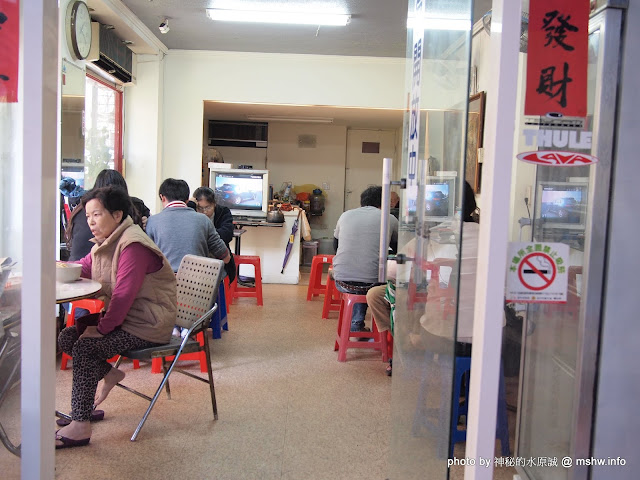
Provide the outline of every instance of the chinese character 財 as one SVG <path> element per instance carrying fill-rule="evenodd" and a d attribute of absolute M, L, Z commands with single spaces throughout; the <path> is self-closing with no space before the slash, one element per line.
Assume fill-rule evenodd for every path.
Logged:
<path fill-rule="evenodd" d="M 573 81 L 568 75 L 569 66 L 567 62 L 564 62 L 563 71 L 563 78 L 556 80 L 554 78 L 556 67 L 552 66 L 542 69 L 540 73 L 540 81 L 536 91 L 538 93 L 547 95 L 551 98 L 554 98 L 560 95 L 559 104 L 563 107 L 567 107 L 567 98 L 566 94 L 567 88 L 567 84 Z"/>

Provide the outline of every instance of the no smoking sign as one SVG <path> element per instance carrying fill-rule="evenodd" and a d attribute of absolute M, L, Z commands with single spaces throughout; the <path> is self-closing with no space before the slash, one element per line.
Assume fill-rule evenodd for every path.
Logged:
<path fill-rule="evenodd" d="M 568 245 L 557 243 L 543 243 L 539 242 L 529 243 L 512 242 L 509 246 L 509 265 L 507 275 L 507 290 L 506 295 L 507 301 L 522 303 L 565 303 L 567 294 L 567 279 L 569 251 Z"/>

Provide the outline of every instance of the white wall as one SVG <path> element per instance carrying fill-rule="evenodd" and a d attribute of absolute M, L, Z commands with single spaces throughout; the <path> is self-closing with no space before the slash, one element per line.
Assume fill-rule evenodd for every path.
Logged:
<path fill-rule="evenodd" d="M 163 179 L 161 171 L 162 146 L 163 76 L 163 62 L 160 56 L 154 55 L 134 55 L 137 72 L 137 80 L 135 85 L 126 87 L 124 97 L 124 169 L 129 191 L 131 195 L 141 198 L 154 214 L 162 209 L 157 194 L 160 183 Z"/>
<path fill-rule="evenodd" d="M 284 181 L 291 181 L 294 186 L 298 185 L 313 184 L 322 189 L 323 182 L 330 184 L 330 190 L 325 192 L 325 211 L 322 217 L 311 219 L 312 238 L 328 237 L 333 239 L 333 230 L 340 215 L 343 211 L 346 156 L 346 148 L 347 128 L 343 126 L 299 124 L 286 124 L 274 122 L 269 124 L 267 159 L 267 167 L 270 172 L 269 182 L 274 185 L 274 191 L 278 191 Z M 298 148 L 298 135 L 313 135 L 317 137 L 316 148 Z"/>
<path fill-rule="evenodd" d="M 351 106 L 359 107 L 404 108 L 406 101 L 404 97 L 405 59 L 226 52 L 182 51 L 170 51 L 164 61 L 164 73 L 162 135 L 161 177 L 183 178 L 191 185 L 200 185 L 203 137 L 203 101 L 208 100 L 235 102 Z M 138 85 L 145 74 L 138 69 Z M 136 138 L 140 143 L 149 143 L 147 138 Z M 155 121 L 145 111 L 147 121 Z M 136 162 L 131 153 L 127 152 L 129 159 Z M 268 168 L 276 167 L 267 160 Z"/>

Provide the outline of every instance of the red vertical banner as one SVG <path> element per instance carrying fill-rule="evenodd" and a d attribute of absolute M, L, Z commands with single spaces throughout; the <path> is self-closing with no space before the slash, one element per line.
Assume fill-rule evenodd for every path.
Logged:
<path fill-rule="evenodd" d="M 562 114 L 554 116 L 575 116 L 584 117 L 587 113 L 588 26 L 590 7 L 589 0 L 532 0 L 530 4 L 528 33 L 527 76 L 525 106 L 525 115 L 542 116 L 549 114 Z"/>
<path fill-rule="evenodd" d="M 19 0 L 0 0 L 0 102 L 5 103 L 10 103 L 17 102 L 18 94 L 19 49 L 19 26 L 20 20 L 19 16 L 20 6 Z"/>

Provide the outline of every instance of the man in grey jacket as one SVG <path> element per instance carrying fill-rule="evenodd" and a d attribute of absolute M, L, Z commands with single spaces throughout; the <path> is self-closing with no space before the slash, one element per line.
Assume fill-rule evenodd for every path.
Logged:
<path fill-rule="evenodd" d="M 209 256 L 223 260 L 226 265 L 231 258 L 227 246 L 218 234 L 213 224 L 206 215 L 196 212 L 186 205 L 190 192 L 188 184 L 183 180 L 169 178 L 164 180 L 159 189 L 159 193 L 163 206 L 162 212 L 151 216 L 147 222 L 146 232 L 167 258 L 173 269 L 176 273 L 184 255 L 190 254 L 207 257 Z"/>
<path fill-rule="evenodd" d="M 378 268 L 380 241 L 382 186 L 370 186 L 361 193 L 361 207 L 344 212 L 338 220 L 334 233 L 334 246 L 337 252 L 333 259 L 333 273 L 337 290 L 346 293 L 366 295 L 367 291 L 378 284 Z M 370 331 L 365 325 L 365 319 L 367 304 L 354 304 L 351 322 L 351 331 Z M 388 214 L 389 238 L 391 248 L 395 252 L 397 248 L 398 228 L 398 219 Z"/>

